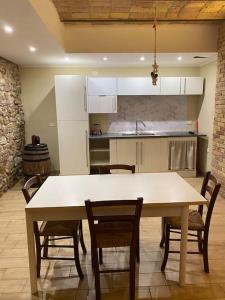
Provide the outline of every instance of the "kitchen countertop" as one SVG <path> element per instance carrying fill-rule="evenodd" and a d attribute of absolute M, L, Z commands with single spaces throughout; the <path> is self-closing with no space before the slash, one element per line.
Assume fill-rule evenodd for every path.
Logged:
<path fill-rule="evenodd" d="M 129 133 L 105 133 L 101 135 L 90 135 L 89 138 L 92 139 L 113 139 L 132 138 L 145 138 L 170 137 L 206 137 L 206 135 L 205 134 L 192 132 L 181 131 L 181 132 L 152 132 L 141 134 Z"/>

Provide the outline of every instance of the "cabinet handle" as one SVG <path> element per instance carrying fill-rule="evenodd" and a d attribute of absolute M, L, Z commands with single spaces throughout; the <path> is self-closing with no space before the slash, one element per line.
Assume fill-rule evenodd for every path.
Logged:
<path fill-rule="evenodd" d="M 87 95 L 86 88 L 84 85 L 84 111 L 87 112 Z"/>
<path fill-rule="evenodd" d="M 136 165 L 138 165 L 138 142 L 136 142 Z"/>
<path fill-rule="evenodd" d="M 89 166 L 89 162 L 88 155 L 89 157 L 88 152 L 88 132 L 89 131 L 85 130 L 86 145 L 86 164 L 88 168 Z"/>
<path fill-rule="evenodd" d="M 114 99 L 115 106 L 115 110 L 113 111 L 117 112 L 117 96 L 115 96 L 115 101 Z"/>
<path fill-rule="evenodd" d="M 141 141 L 141 164 L 142 166 L 143 156 L 143 143 Z"/>
<path fill-rule="evenodd" d="M 186 77 L 185 77 L 184 90 L 184 94 L 186 94 Z"/>

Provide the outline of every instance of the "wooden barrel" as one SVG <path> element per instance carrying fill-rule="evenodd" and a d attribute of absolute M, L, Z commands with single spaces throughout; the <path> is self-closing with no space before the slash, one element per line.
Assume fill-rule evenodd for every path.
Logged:
<path fill-rule="evenodd" d="M 26 179 L 27 179 L 37 174 L 39 174 L 43 177 L 49 176 L 51 168 L 51 164 L 47 144 L 41 144 L 35 145 L 29 144 L 24 146 L 23 159 L 23 172 Z"/>

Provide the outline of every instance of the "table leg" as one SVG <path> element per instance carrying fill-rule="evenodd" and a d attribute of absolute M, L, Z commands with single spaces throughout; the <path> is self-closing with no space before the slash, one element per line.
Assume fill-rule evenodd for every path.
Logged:
<path fill-rule="evenodd" d="M 27 211 L 26 212 L 26 218 L 27 236 L 28 251 L 29 261 L 30 279 L 31 293 L 33 294 L 37 292 L 37 281 L 36 264 L 35 247 L 34 232 L 33 227 L 33 223 L 32 219 Z"/>
<path fill-rule="evenodd" d="M 181 236 L 180 255 L 180 265 L 179 278 L 179 282 L 181 286 L 185 285 L 185 281 L 186 265 L 187 244 L 188 223 L 188 217 L 189 207 L 187 206 L 188 207 L 183 207 L 181 210 Z"/>

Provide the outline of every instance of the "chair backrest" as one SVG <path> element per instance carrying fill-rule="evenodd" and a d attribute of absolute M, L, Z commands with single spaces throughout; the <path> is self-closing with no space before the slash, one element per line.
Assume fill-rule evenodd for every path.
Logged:
<path fill-rule="evenodd" d="M 29 203 L 32 198 L 35 194 L 42 184 L 42 179 L 40 175 L 36 175 L 27 180 L 22 189 L 23 194 L 27 204 Z M 33 223 L 34 227 L 34 231 L 36 239 L 38 238 L 39 232 L 38 222 L 34 221 Z M 36 189 L 33 189 L 34 188 Z"/>
<path fill-rule="evenodd" d="M 205 221 L 205 227 L 208 228 L 209 228 L 210 223 L 213 210 L 221 185 L 221 184 L 218 183 L 216 177 L 209 172 L 207 172 L 204 178 L 201 190 L 201 194 L 207 201 L 207 211 Z M 203 214 L 203 205 L 200 205 L 198 209 L 199 212 L 202 216 Z"/>
<path fill-rule="evenodd" d="M 27 204 L 29 203 L 29 202 L 40 187 L 42 184 L 42 179 L 40 175 L 36 175 L 27 180 L 22 189 L 23 194 Z M 35 189 L 34 191 L 33 189 L 34 187 Z M 32 192 L 31 190 L 32 189 Z"/>
<path fill-rule="evenodd" d="M 125 225 L 122 228 L 123 232 L 129 232 L 132 234 L 132 238 L 131 238 L 133 245 L 137 242 L 138 236 L 139 225 L 141 213 L 143 202 L 143 198 L 137 198 L 137 200 L 120 200 L 98 201 L 94 201 L 86 200 L 85 203 L 89 226 L 91 238 L 92 246 L 96 247 L 97 243 L 96 242 L 96 235 L 100 226 L 102 227 L 100 223 L 103 222 L 121 223 Z"/>
<path fill-rule="evenodd" d="M 110 170 L 127 170 L 131 172 L 131 173 L 135 173 L 135 165 L 118 164 L 113 164 L 109 165 L 105 165 L 101 166 L 98 167 L 99 171 L 99 174 L 111 174 Z"/>

